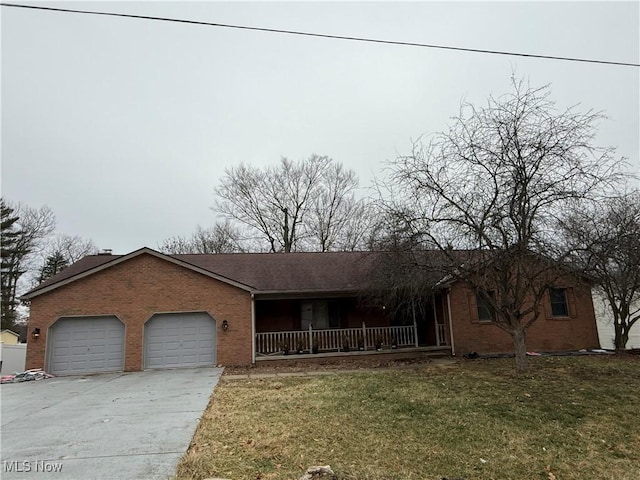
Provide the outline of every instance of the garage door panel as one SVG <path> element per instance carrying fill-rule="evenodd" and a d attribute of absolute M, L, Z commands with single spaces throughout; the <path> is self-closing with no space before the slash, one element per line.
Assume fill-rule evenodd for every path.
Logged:
<path fill-rule="evenodd" d="M 158 314 L 151 318 L 145 326 L 145 368 L 166 368 L 215 365 L 215 322 L 207 313 L 177 313 L 175 314 Z"/>
<path fill-rule="evenodd" d="M 152 343 L 148 343 L 147 346 L 148 353 L 152 354 L 155 353 L 160 354 L 164 351 L 163 346 L 160 342 L 154 342 Z"/>
<path fill-rule="evenodd" d="M 117 371 L 120 369 L 122 369 L 122 362 L 116 360 L 112 360 L 107 362 L 108 369 L 111 371 Z"/>
<path fill-rule="evenodd" d="M 178 342 L 173 341 L 169 342 L 165 342 L 165 349 L 163 349 L 169 353 L 179 352 L 180 348 L 180 343 Z"/>
<path fill-rule="evenodd" d="M 199 355 L 198 361 L 202 363 L 211 364 L 215 363 L 215 361 L 212 354 L 203 354 Z"/>
<path fill-rule="evenodd" d="M 197 355 L 193 354 L 184 354 L 182 358 L 182 362 L 186 364 L 195 364 L 197 363 L 199 358 Z"/>
<path fill-rule="evenodd" d="M 124 362 L 124 325 L 114 316 L 108 317 L 83 317 L 63 318 L 59 320 L 51 327 L 49 335 L 49 369 L 51 373 L 59 375 L 95 373 L 117 371 L 123 370 Z"/>
<path fill-rule="evenodd" d="M 158 362 L 162 362 L 162 356 L 148 356 L 146 360 L 152 364 L 157 364 Z"/>
<path fill-rule="evenodd" d="M 91 370 L 98 370 L 98 371 L 104 366 L 105 366 L 103 359 L 93 358 L 89 360 L 89 365 Z"/>
<path fill-rule="evenodd" d="M 102 346 L 92 346 L 90 350 L 88 351 L 88 355 L 91 360 L 101 360 L 107 352 L 107 349 Z"/>

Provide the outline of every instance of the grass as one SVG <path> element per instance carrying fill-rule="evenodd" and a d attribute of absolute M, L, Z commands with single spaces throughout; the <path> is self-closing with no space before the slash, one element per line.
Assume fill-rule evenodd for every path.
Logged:
<path fill-rule="evenodd" d="M 640 479 L 640 357 L 548 357 L 532 359 L 530 375 L 515 376 L 511 359 L 467 362 L 447 367 L 424 366 L 413 370 L 404 370 L 333 374 L 324 376 L 221 381 L 187 453 L 180 462 L 177 473 L 179 479 L 222 477 L 232 479 L 298 479 L 310 465 L 331 465 L 341 480 L 424 479 L 461 478 L 469 479 L 607 479 Z"/>

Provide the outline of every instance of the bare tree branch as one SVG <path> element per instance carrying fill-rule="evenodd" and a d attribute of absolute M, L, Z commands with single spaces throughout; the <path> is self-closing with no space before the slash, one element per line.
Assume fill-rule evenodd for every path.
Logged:
<path fill-rule="evenodd" d="M 243 165 L 225 170 L 226 174 L 215 191 L 218 197 L 214 210 L 222 214 L 229 220 L 238 222 L 257 234 L 266 241 L 271 252 L 289 252 L 299 250 L 315 250 L 324 251 L 355 248 L 366 234 L 367 223 L 355 221 L 354 217 L 364 212 L 363 200 L 355 200 L 355 191 L 359 185 L 354 171 L 345 169 L 342 165 L 325 156 L 313 155 L 306 159 L 296 162 L 283 158 L 277 166 L 264 169 Z"/>
<path fill-rule="evenodd" d="M 159 246 L 159 250 L 164 253 L 171 254 L 206 254 L 229 253 L 237 253 L 245 251 L 241 241 L 239 231 L 231 225 L 228 220 L 223 223 L 216 223 L 213 227 L 205 228 L 198 225 L 195 232 L 189 237 L 185 237 L 177 236 L 166 239 Z"/>
<path fill-rule="evenodd" d="M 3 201 L 3 209 L 8 208 L 17 219 L 11 229 L 15 235 L 10 250 L 3 252 L 2 291 L 2 316 L 5 324 L 12 324 L 17 318 L 18 297 L 21 289 L 27 287 L 25 280 L 27 272 L 37 270 L 35 260 L 45 247 L 45 240 L 53 231 L 55 227 L 55 214 L 46 206 L 36 209 L 20 203 L 13 205 Z M 3 232 L 3 236 L 8 232 Z"/>
<path fill-rule="evenodd" d="M 606 298 L 612 313 L 615 336 L 614 343 L 617 350 L 625 350 L 631 328 L 640 320 L 640 191 L 636 190 L 607 199 L 595 205 L 587 205 L 580 211 L 573 212 L 562 224 L 566 236 L 570 245 L 574 250 L 571 259 L 574 265 L 595 280 L 598 289 Z"/>
<path fill-rule="evenodd" d="M 584 202 L 610 192 L 621 179 L 621 160 L 614 159 L 614 149 L 592 146 L 597 122 L 604 118 L 600 112 L 580 113 L 571 108 L 559 111 L 551 100 L 549 87 L 531 88 L 523 82 L 512 79 L 514 91 L 498 98 L 490 97 L 485 107 L 464 104 L 449 131 L 435 136 L 427 143 L 416 142 L 410 155 L 400 156 L 390 164 L 390 189 L 398 194 L 386 209 L 406 223 L 405 231 L 443 252 L 447 256 L 452 277 L 464 282 L 478 292 L 494 292 L 487 298 L 496 313 L 496 325 L 510 334 L 514 340 L 517 370 L 523 371 L 527 369 L 525 342 L 527 329 L 538 319 L 542 303 L 550 288 L 567 272 L 564 266 L 569 252 L 557 232 L 559 219 Z"/>

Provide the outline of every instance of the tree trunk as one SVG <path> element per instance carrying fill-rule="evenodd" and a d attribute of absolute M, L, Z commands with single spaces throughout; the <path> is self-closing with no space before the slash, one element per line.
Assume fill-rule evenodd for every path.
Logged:
<path fill-rule="evenodd" d="M 284 207 L 283 211 L 284 215 L 283 235 L 283 239 L 284 253 L 291 253 L 292 240 L 289 233 L 289 216 L 288 209 Z"/>
<path fill-rule="evenodd" d="M 516 329 L 512 334 L 515 350 L 515 355 L 516 373 L 523 373 L 528 371 L 528 361 L 526 353 L 525 331 L 521 329 Z"/>
<path fill-rule="evenodd" d="M 616 322 L 615 325 L 615 332 L 614 343 L 616 352 L 624 351 L 626 347 L 628 340 L 629 333 L 629 329 L 625 329 L 622 325 Z"/>

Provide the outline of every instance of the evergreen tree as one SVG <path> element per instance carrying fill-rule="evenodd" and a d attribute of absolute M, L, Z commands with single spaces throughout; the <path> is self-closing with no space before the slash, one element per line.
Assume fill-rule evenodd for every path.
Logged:
<path fill-rule="evenodd" d="M 38 281 L 40 283 L 62 271 L 62 270 L 68 266 L 68 263 L 61 251 L 55 251 L 47 257 L 45 263 L 40 269 Z"/>
<path fill-rule="evenodd" d="M 16 316 L 16 305 L 15 296 L 12 295 L 13 287 L 17 281 L 19 274 L 16 270 L 15 265 L 15 260 L 19 245 L 20 232 L 18 223 L 19 217 L 14 214 L 14 210 L 5 204 L 4 199 L 0 199 L 0 239 L 1 303 L 1 329 L 11 329 L 14 324 Z"/>

